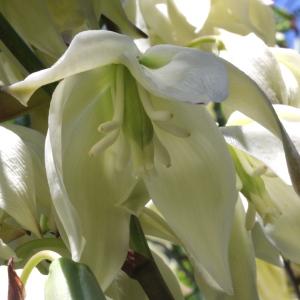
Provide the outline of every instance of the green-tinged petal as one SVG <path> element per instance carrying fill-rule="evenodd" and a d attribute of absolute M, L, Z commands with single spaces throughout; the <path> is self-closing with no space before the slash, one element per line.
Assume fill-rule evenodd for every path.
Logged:
<path fill-rule="evenodd" d="M 253 244 L 255 249 L 255 253 L 256 257 L 269 263 L 277 266 L 282 267 L 282 263 L 279 251 L 273 245 L 265 234 L 261 225 L 257 222 L 256 222 L 251 232 Z"/>
<path fill-rule="evenodd" d="M 50 17 L 45 1 L 35 0 L 30 0 L 25 2 L 21 0 L 0 0 L 0 12 L 6 17 L 23 39 L 30 44 L 51 56 L 57 58 L 64 52 L 66 47 L 61 37 L 58 33 Z"/>
<path fill-rule="evenodd" d="M 156 208 L 152 204 L 150 208 L 148 205 L 143 210 L 139 217 L 142 227 L 146 235 L 152 236 L 152 237 L 164 239 L 171 242 L 175 244 L 180 244 L 179 240 L 178 239 L 175 234 L 163 218 L 158 212 Z"/>
<path fill-rule="evenodd" d="M 263 127 L 239 112 L 235 112 L 230 117 L 227 123 L 227 127 L 222 128 L 222 131 L 228 143 L 233 146 L 250 154 L 268 167 L 278 176 L 288 184 L 291 185 L 291 181 L 288 169 L 283 146 L 279 139 Z M 300 134 L 299 130 L 300 118 L 300 109 L 292 107 L 280 105 L 273 106 L 274 107 L 286 131 L 295 145 L 298 151 L 300 151 Z M 257 162 L 258 167 L 262 163 Z M 234 126 L 236 125 L 243 125 L 241 126 Z"/>
<path fill-rule="evenodd" d="M 265 176 L 263 176 L 264 183 L 267 191 L 272 199 L 279 209 L 281 215 L 273 222 L 265 225 L 264 228 L 265 233 L 274 245 L 282 254 L 285 257 L 296 263 L 300 263 L 300 259 L 299 248 L 300 246 L 298 237 L 300 233 L 300 214 L 299 216 L 300 208 L 299 197 L 292 188 L 284 183 L 278 178 L 272 178 Z"/>
<path fill-rule="evenodd" d="M 198 51 L 198 50 L 172 46 L 157 46 L 150 49 L 141 57 L 142 65 L 139 61 L 140 54 L 133 41 L 126 36 L 111 32 L 105 31 L 86 31 L 77 35 L 73 40 L 70 46 L 62 57 L 50 68 L 29 75 L 26 79 L 7 88 L 8 92 L 13 95 L 21 101 L 25 105 L 36 89 L 45 84 L 105 65 L 121 63 L 128 67 L 133 76 L 143 85 L 145 89 L 158 96 L 174 100 L 196 103 L 212 101 L 219 102 L 225 99 L 228 94 L 227 87 L 228 83 L 227 78 L 226 69 L 222 60 L 212 54 Z"/>
<path fill-rule="evenodd" d="M 228 63 L 227 67 L 229 76 L 229 87 L 230 93 L 228 99 L 224 102 L 224 106 L 226 106 L 232 111 L 238 110 L 259 123 L 265 127 L 278 137 L 282 142 L 289 171 L 292 183 L 298 194 L 300 194 L 300 157 L 295 146 L 286 132 L 286 131 L 280 122 L 278 117 L 267 96 L 258 86 L 255 82 L 250 79 L 246 74 L 236 68 L 231 64 Z"/>
<path fill-rule="evenodd" d="M 73 257 L 87 263 L 98 279 L 102 288 L 106 289 L 121 266 L 127 254 L 129 235 L 129 213 L 116 206 L 129 196 L 136 182 L 127 166 L 122 171 L 118 171 L 115 164 L 114 146 L 102 155 L 90 156 L 89 152 L 92 146 L 100 140 L 101 136 L 96 127 L 103 122 L 108 121 L 111 116 L 111 91 L 109 87 L 113 84 L 112 79 L 115 67 L 102 69 L 97 69 L 68 78 L 61 82 L 54 93 L 50 108 L 48 140 L 46 147 L 46 167 L 54 204 L 61 222 L 67 234 Z M 83 238 L 87 241 L 83 250 Z"/>
<path fill-rule="evenodd" d="M 0 132 L 1 140 L 5 141 L 0 144 L 0 178 L 0 208 L 15 219 L 21 226 L 39 236 L 40 234 L 38 224 L 38 220 L 36 218 L 36 204 L 35 173 L 35 167 L 30 149 L 26 144 L 26 142 L 10 129 L 0 126 Z"/>
<path fill-rule="evenodd" d="M 35 300 L 39 300 L 44 299 L 44 286 L 47 276 L 43 275 L 42 275 L 35 267 L 29 277 L 25 287 L 26 299 Z M 8 270 L 7 266 L 0 266 L 0 299 L 7 299 L 8 295 Z M 23 270 L 21 270 L 16 270 L 16 271 L 19 276 L 22 271 Z"/>
<path fill-rule="evenodd" d="M 0 239 L 0 259 L 2 260 L 4 260 L 2 259 L 7 260 L 12 257 L 16 257 L 16 255 L 14 251 L 5 243 L 4 243 L 2 239 Z"/>
<path fill-rule="evenodd" d="M 229 256 L 230 266 L 233 283 L 234 294 L 230 296 L 212 289 L 204 283 L 202 278 L 196 274 L 196 279 L 204 294 L 206 300 L 258 300 L 259 298 L 257 293 L 256 284 L 255 256 L 250 233 L 246 229 L 244 225 L 245 223 L 245 215 L 242 203 L 238 200 L 235 213 L 235 219 L 231 235 L 229 250 Z"/>
<path fill-rule="evenodd" d="M 232 292 L 230 274 L 227 258 L 229 241 L 235 203 L 237 198 L 237 192 L 235 186 L 235 172 L 225 144 L 215 124 L 203 106 L 194 106 L 172 102 L 165 100 L 153 99 L 154 106 L 160 109 L 167 109 L 175 115 L 172 120 L 192 134 L 184 138 L 177 137 L 155 127 L 156 135 L 170 154 L 171 164 L 169 168 L 157 163 L 157 172 L 156 176 L 144 178 L 153 201 L 166 220 L 169 225 L 181 241 L 197 268 L 206 270 L 222 289 L 228 292 Z"/>

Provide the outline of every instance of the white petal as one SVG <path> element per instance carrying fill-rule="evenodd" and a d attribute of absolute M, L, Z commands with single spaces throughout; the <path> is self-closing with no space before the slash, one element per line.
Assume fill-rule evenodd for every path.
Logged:
<path fill-rule="evenodd" d="M 108 149 L 105 153 L 90 157 L 88 153 L 91 147 L 102 137 L 97 131 L 97 127 L 111 116 L 110 107 L 111 96 L 110 91 L 106 90 L 111 72 L 106 68 L 83 73 L 66 79 L 60 83 L 54 94 L 51 102 L 49 124 L 48 143 L 46 147 L 46 156 L 53 156 L 54 168 L 50 160 L 46 165 L 53 199 L 55 207 L 69 239 L 72 249 L 72 255 L 80 256 L 81 261 L 87 263 L 97 277 L 104 290 L 109 285 L 121 266 L 127 253 L 129 238 L 129 214 L 116 205 L 125 200 L 130 194 L 136 182 L 128 169 L 118 172 L 115 167 L 113 149 Z M 82 253 L 83 244 L 82 237 L 87 241 Z"/>
<path fill-rule="evenodd" d="M 222 60 L 212 54 L 198 51 L 198 50 L 172 46 L 160 46 L 154 47 L 147 51 L 140 60 L 146 64 L 146 66 L 140 64 L 138 58 L 140 54 L 133 41 L 126 36 L 111 32 L 105 31 L 86 31 L 77 35 L 73 40 L 70 46 L 63 56 L 50 68 L 29 75 L 24 81 L 14 84 L 7 88 L 7 91 L 20 100 L 23 104 L 27 103 L 30 97 L 36 89 L 45 84 L 105 65 L 120 63 L 126 65 L 136 79 L 149 91 L 158 96 L 175 100 L 195 103 L 212 101 L 219 102 L 225 99 L 227 95 L 227 87 L 228 83 L 227 78 L 226 69 Z"/>
<path fill-rule="evenodd" d="M 22 139 L 12 131 L 2 126 L 0 128 L 0 134 L 1 138 L 4 142 L 0 144 L 0 195 L 0 208 L 2 209 L 11 216 L 22 226 L 26 229 L 31 231 L 39 237 L 40 234 L 36 217 L 36 212 L 35 199 L 36 195 L 34 179 L 34 168 L 30 150 Z"/>
<path fill-rule="evenodd" d="M 206 270 L 213 279 L 225 290 L 230 293 L 231 289 L 230 273 L 227 258 L 230 233 L 237 193 L 235 186 L 235 174 L 232 163 L 223 140 L 216 126 L 203 106 L 195 106 L 158 100 L 154 102 L 159 109 L 166 109 L 174 114 L 174 122 L 192 133 L 190 137 L 180 138 L 174 136 L 159 129 L 154 130 L 171 156 L 171 167 L 167 168 L 156 162 L 157 175 L 150 178 L 144 178 L 153 201 L 166 220 L 169 225 L 181 241 L 197 268 Z"/>

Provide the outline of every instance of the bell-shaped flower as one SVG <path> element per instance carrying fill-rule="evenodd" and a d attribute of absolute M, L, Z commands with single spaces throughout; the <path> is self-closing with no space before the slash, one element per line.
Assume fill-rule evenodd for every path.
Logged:
<path fill-rule="evenodd" d="M 262 227 L 266 235 L 272 243 L 282 255 L 296 262 L 299 262 L 299 243 L 297 237 L 300 231 L 299 215 L 300 207 L 299 197 L 291 185 L 291 180 L 287 169 L 287 165 L 282 145 L 277 138 L 264 128 L 252 120 L 240 114 L 235 113 L 229 120 L 229 125 L 242 125 L 224 127 L 223 131 L 227 141 L 233 148 L 238 174 L 243 184 L 242 192 L 249 202 L 250 208 L 249 212 L 254 218 L 257 213 L 262 220 Z M 300 113 L 299 109 L 288 106 L 276 105 L 275 108 L 286 130 L 289 134 L 297 148 L 300 149 L 300 140 L 299 131 Z"/>
<path fill-rule="evenodd" d="M 50 223 L 47 225 L 53 224 L 50 195 L 46 175 L 44 164 L 44 137 L 39 133 L 31 129 L 14 125 L 7 125 L 5 126 L 0 126 L 0 134 L 1 140 L 6 142 L 1 143 L 0 148 L 0 209 L 13 218 L 22 228 L 31 232 L 37 237 L 41 236 L 42 230 L 40 223 L 41 218 L 46 217 Z"/>
<path fill-rule="evenodd" d="M 46 166 L 50 188 L 55 207 L 66 232 L 74 259 L 79 258 L 90 265 L 104 289 L 109 285 L 125 259 L 128 247 L 130 214 L 120 206 L 125 203 L 129 204 L 135 186 L 142 181 L 150 196 L 169 225 L 180 239 L 199 270 L 208 273 L 223 290 L 231 292 L 231 283 L 227 257 L 227 251 L 235 203 L 237 198 L 234 169 L 221 134 L 203 105 L 192 105 L 186 102 L 222 101 L 227 95 L 227 71 L 222 61 L 214 55 L 190 49 L 171 46 L 156 46 L 141 54 L 129 38 L 115 33 L 100 31 L 87 31 L 77 35 L 64 55 L 50 68 L 30 75 L 23 81 L 9 87 L 8 91 L 26 103 L 37 88 L 52 81 L 62 80 L 53 94 L 50 110 L 49 127 L 46 143 Z"/>

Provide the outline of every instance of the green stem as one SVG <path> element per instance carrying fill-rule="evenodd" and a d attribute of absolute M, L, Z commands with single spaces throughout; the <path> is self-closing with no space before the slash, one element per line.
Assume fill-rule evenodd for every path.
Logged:
<path fill-rule="evenodd" d="M 20 278 L 24 286 L 25 286 L 30 274 L 32 271 L 41 261 L 46 260 L 50 260 L 51 262 L 61 257 L 59 254 L 53 251 L 46 250 L 42 250 L 44 251 L 41 251 L 32 256 L 29 260 L 25 265 L 21 275 Z"/>

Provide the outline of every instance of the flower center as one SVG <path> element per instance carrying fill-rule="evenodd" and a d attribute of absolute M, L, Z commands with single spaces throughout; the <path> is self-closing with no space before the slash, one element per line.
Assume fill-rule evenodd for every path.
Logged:
<path fill-rule="evenodd" d="M 154 171 L 154 157 L 167 167 L 171 167 L 171 159 L 168 152 L 154 132 L 153 124 L 175 136 L 180 137 L 187 137 L 191 135 L 186 129 L 176 126 L 168 122 L 174 115 L 169 111 L 155 110 L 152 105 L 149 93 L 136 81 L 125 67 L 118 65 L 116 68 L 116 75 L 115 86 L 111 87 L 112 100 L 114 112 L 112 120 L 99 124 L 98 131 L 106 135 L 91 147 L 89 152 L 90 156 L 94 156 L 104 151 L 109 147 L 114 144 L 116 153 L 116 165 L 117 169 L 123 169 L 130 161 L 133 165 L 134 175 L 138 177 L 148 173 Z"/>

